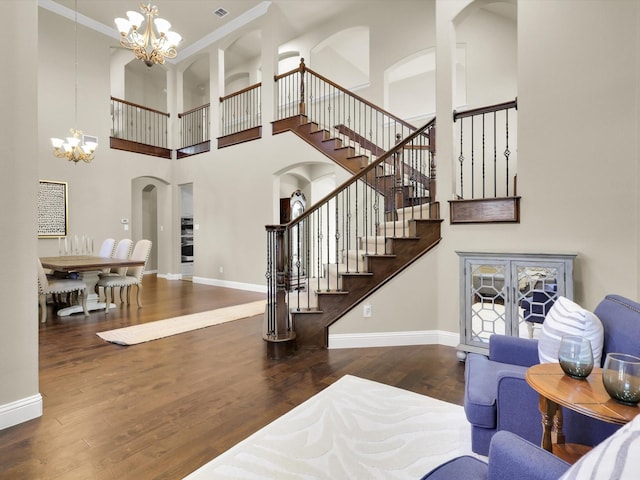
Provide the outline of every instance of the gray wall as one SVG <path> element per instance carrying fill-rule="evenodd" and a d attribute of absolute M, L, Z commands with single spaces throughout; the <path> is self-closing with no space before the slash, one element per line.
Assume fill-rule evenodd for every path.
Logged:
<path fill-rule="evenodd" d="M 0 154 L 3 183 L 0 193 L 0 253 L 0 258 L 5 273 L 0 280 L 0 298 L 3 310 L 0 321 L 0 406 L 10 411 L 0 417 L 0 428 L 37 416 L 41 413 L 42 404 L 38 389 L 38 316 L 36 272 L 36 203 L 38 183 L 37 138 L 39 134 L 37 126 L 37 63 L 32 60 L 37 57 L 37 7 L 35 1 L 10 0 L 0 3 L 0 15 L 11 20 L 0 32 L 0 41 L 3 45 L 20 47 L 6 49 L 3 58 L 3 73 L 0 77 L 0 102 L 4 113 L 0 120 Z"/>

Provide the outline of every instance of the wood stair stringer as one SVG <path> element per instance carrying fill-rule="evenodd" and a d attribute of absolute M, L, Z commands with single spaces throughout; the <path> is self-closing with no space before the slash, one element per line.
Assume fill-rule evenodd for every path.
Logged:
<path fill-rule="evenodd" d="M 272 134 L 277 134 L 289 131 L 293 133 L 306 142 L 353 174 L 357 173 L 368 164 L 369 157 L 365 155 L 355 155 L 355 150 L 352 146 L 344 145 L 341 139 L 332 136 L 330 132 L 324 129 L 320 129 L 317 123 L 308 121 L 308 118 L 304 115 L 296 115 L 294 116 L 272 122 Z"/>

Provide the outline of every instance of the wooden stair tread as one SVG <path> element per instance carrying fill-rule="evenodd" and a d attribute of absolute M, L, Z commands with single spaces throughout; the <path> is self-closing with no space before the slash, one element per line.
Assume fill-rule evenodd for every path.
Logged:
<path fill-rule="evenodd" d="M 296 308 L 291 308 L 291 312 L 299 313 L 314 314 L 320 314 L 325 313 L 321 310 L 320 310 L 316 307 L 302 307 L 304 308 L 294 307 Z"/>

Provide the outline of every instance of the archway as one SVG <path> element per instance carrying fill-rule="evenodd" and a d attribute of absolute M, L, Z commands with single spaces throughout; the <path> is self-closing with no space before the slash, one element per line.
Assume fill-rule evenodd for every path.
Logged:
<path fill-rule="evenodd" d="M 157 189 L 154 185 L 150 184 L 143 188 L 142 193 L 142 238 L 151 240 L 154 245 L 157 245 L 158 218 Z M 146 271 L 157 271 L 157 249 L 152 249 L 146 267 Z"/>
<path fill-rule="evenodd" d="M 161 276 L 177 270 L 173 266 L 177 264 L 179 259 L 177 254 L 172 255 L 172 223 L 172 202 L 169 183 L 159 178 L 147 176 L 132 178 L 131 189 L 132 201 L 131 238 L 135 241 L 145 238 L 151 240 L 153 245 L 147 267 L 147 271 L 156 271 Z"/>
<path fill-rule="evenodd" d="M 349 89 L 369 83 L 369 26 L 361 26 L 343 30 L 332 35 L 312 48 L 310 54 L 311 58 L 309 63 L 313 70 L 331 79 L 338 84 Z"/>

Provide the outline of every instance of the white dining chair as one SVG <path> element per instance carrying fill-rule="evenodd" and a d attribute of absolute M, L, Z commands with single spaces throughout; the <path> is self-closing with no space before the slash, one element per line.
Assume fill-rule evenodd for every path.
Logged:
<path fill-rule="evenodd" d="M 122 301 L 122 293 L 125 288 L 127 304 L 130 303 L 130 288 L 135 285 L 137 288 L 137 303 L 138 307 L 142 307 L 141 299 L 142 279 L 151 250 L 152 244 L 150 240 L 143 239 L 137 242 L 129 259 L 145 261 L 142 266 L 129 267 L 125 275 L 114 275 L 104 276 L 100 278 L 97 284 L 98 290 L 101 286 L 105 292 L 106 302 L 105 313 L 108 314 L 113 295 L 113 289 L 119 286 L 121 293 L 121 303 Z"/>
<path fill-rule="evenodd" d="M 128 259 L 132 253 L 133 241 L 130 239 L 121 239 L 112 250 L 111 258 L 122 259 Z M 119 276 L 126 275 L 127 267 L 120 267 L 116 268 L 106 269 L 99 273 L 99 278 L 110 276 Z M 95 288 L 95 293 L 99 293 L 97 284 Z"/>
<path fill-rule="evenodd" d="M 132 253 L 133 241 L 130 239 L 121 239 L 116 246 L 112 256 L 112 258 L 121 259 L 128 259 Z M 119 268 L 111 269 L 110 273 L 119 276 L 125 275 L 127 271 L 127 267 L 117 267 Z"/>
<path fill-rule="evenodd" d="M 45 323 L 47 318 L 46 300 L 48 295 L 78 292 L 80 295 L 84 314 L 89 315 L 87 307 L 87 286 L 85 282 L 79 279 L 63 278 L 47 277 L 47 276 L 39 258 L 38 261 L 38 283 L 40 314 L 40 319 L 41 323 Z"/>
<path fill-rule="evenodd" d="M 98 257 L 108 258 L 112 257 L 115 251 L 115 239 L 111 238 L 108 238 L 103 241 L 99 250 L 97 253 Z M 103 269 L 101 273 L 110 273 L 110 268 L 105 268 L 107 269 Z"/>
<path fill-rule="evenodd" d="M 114 253 L 115 239 L 111 238 L 108 238 L 103 241 L 101 246 L 98 252 L 98 257 L 108 258 L 112 257 Z"/>

